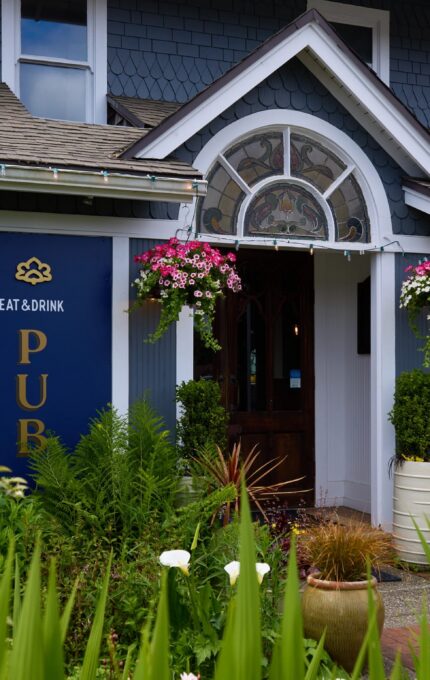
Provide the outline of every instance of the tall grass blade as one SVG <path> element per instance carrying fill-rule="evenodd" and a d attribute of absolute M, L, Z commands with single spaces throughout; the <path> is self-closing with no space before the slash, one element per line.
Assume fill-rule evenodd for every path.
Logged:
<path fill-rule="evenodd" d="M 21 594 L 21 583 L 19 561 L 17 554 L 15 557 L 14 590 L 13 599 L 13 632 L 15 636 L 17 630 L 22 607 Z"/>
<path fill-rule="evenodd" d="M 7 627 L 7 619 L 9 611 L 10 598 L 11 588 L 12 568 L 15 543 L 13 538 L 9 544 L 8 552 L 4 570 L 0 583 L 0 670 L 3 666 L 7 651 L 6 637 Z"/>
<path fill-rule="evenodd" d="M 10 677 L 14 680 L 44 680 L 43 659 L 43 643 L 40 593 L 41 589 L 40 566 L 40 540 L 38 540 L 33 554 L 23 600 L 22 609 L 17 629 L 14 636 L 14 641 L 10 664 Z"/>
<path fill-rule="evenodd" d="M 234 649 L 234 633 L 235 611 L 236 601 L 232 599 L 229 606 L 221 650 L 217 661 L 214 680 L 226 680 L 230 676 L 234 661 L 235 650 Z"/>
<path fill-rule="evenodd" d="M 270 680 L 302 680 L 305 676 L 305 656 L 303 638 L 303 628 L 296 556 L 296 541 L 293 535 L 290 549 L 282 623 L 280 643 L 280 660 L 277 652 L 271 669 Z"/>
<path fill-rule="evenodd" d="M 368 655 L 369 673 L 372 680 L 385 680 L 385 673 L 379 633 L 377 622 L 377 611 L 376 596 L 374 590 L 370 584 L 371 576 L 370 565 L 368 562 L 367 567 L 368 591 L 368 631 L 369 635 L 368 642 Z"/>
<path fill-rule="evenodd" d="M 61 640 L 62 644 L 64 644 L 70 619 L 71 614 L 73 607 L 76 595 L 79 580 L 78 576 L 75 581 L 71 592 L 61 616 L 60 622 Z"/>
<path fill-rule="evenodd" d="M 133 677 L 133 680 L 150 680 L 151 676 L 150 665 L 150 654 L 149 631 L 149 627 L 147 624 L 144 629 L 142 634 L 142 638 L 137 661 Z"/>
<path fill-rule="evenodd" d="M 124 665 L 122 676 L 122 680 L 128 680 L 129 676 L 131 663 L 134 650 L 135 650 L 136 644 L 134 643 L 128 647 L 126 659 Z"/>
<path fill-rule="evenodd" d="M 241 494 L 240 546 L 239 552 L 240 572 L 237 594 L 237 601 L 234 624 L 234 646 L 235 656 L 231 676 L 238 680 L 260 680 L 262 667 L 261 627 L 260 622 L 260 597 L 258 581 L 256 571 L 256 556 L 253 530 L 249 505 L 245 484 L 242 479 Z"/>
<path fill-rule="evenodd" d="M 171 674 L 169 668 L 169 627 L 168 610 L 167 587 L 167 572 L 162 573 L 162 583 L 161 592 L 153 635 L 150 647 L 150 668 L 151 674 L 148 680 L 171 680 Z"/>
<path fill-rule="evenodd" d="M 403 680 L 405 677 L 402 666 L 401 661 L 401 655 L 399 651 L 398 651 L 395 658 L 395 662 L 392 671 L 390 675 L 390 679 L 388 680 Z"/>
<path fill-rule="evenodd" d="M 307 671 L 305 676 L 305 680 L 317 680 L 319 675 L 320 662 L 324 651 L 325 630 L 319 641 L 317 648 Z"/>
<path fill-rule="evenodd" d="M 80 680 L 95 680 L 98 665 L 104 622 L 104 618 L 108 589 L 112 559 L 112 552 L 109 559 L 98 602 L 94 619 L 85 653 L 82 667 Z"/>
<path fill-rule="evenodd" d="M 417 680 L 428 680 L 430 677 L 430 632 L 427 617 L 427 601 L 426 597 L 423 597 L 422 613 L 420 619 L 419 653 L 418 658 L 414 663 L 417 676 Z"/>
<path fill-rule="evenodd" d="M 430 546 L 427 542 L 425 537 L 422 531 L 413 517 L 411 515 L 411 518 L 422 545 L 424 551 L 426 556 L 427 561 L 430 566 Z M 426 521 L 429 528 L 430 530 L 430 522 L 428 518 L 426 516 Z"/>
<path fill-rule="evenodd" d="M 64 661 L 61 634 L 59 607 L 56 582 L 56 571 L 55 562 L 53 559 L 50 564 L 48 586 L 43 626 L 44 640 L 44 653 L 45 661 L 44 668 L 45 680 L 64 680 Z"/>

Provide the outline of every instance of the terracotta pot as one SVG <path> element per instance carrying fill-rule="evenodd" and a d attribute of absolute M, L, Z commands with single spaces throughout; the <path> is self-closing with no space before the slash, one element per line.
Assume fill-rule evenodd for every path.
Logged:
<path fill-rule="evenodd" d="M 351 672 L 353 668 L 367 631 L 368 623 L 368 581 L 350 582 L 325 581 L 308 575 L 307 584 L 303 594 L 302 605 L 305 637 L 318 640 L 326 629 L 325 648 L 335 662 L 340 664 L 346 671 Z M 384 619 L 384 609 L 381 597 L 376 588 L 377 581 L 372 577 L 371 584 L 373 594 L 377 607 L 377 618 L 379 633 L 382 631 Z"/>

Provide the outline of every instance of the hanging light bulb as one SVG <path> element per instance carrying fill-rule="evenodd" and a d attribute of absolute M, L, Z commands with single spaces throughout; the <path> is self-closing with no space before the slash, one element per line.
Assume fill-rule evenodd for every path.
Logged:
<path fill-rule="evenodd" d="M 274 248 L 276 252 L 277 250 L 278 252 L 279 248 L 276 238 L 273 242 Z"/>
<path fill-rule="evenodd" d="M 314 249 L 313 244 L 310 244 L 309 249 L 310 254 L 312 257 L 314 253 Z"/>

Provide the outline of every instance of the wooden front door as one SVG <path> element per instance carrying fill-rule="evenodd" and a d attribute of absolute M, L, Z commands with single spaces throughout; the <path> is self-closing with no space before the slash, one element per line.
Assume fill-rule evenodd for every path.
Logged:
<path fill-rule="evenodd" d="M 272 483 L 303 477 L 304 479 L 287 488 L 298 492 L 286 498 L 291 507 L 299 503 L 314 504 L 314 372 L 313 291 L 313 258 L 307 253 L 267 252 L 243 249 L 239 251 L 237 264 L 243 285 L 242 293 L 228 295 L 221 303 L 217 320 L 217 335 L 223 348 L 216 356 L 209 372 L 220 382 L 224 404 L 230 414 L 230 444 L 240 439 L 245 455 L 256 443 L 261 451 L 261 462 L 275 458 L 286 458 L 269 478 Z"/>

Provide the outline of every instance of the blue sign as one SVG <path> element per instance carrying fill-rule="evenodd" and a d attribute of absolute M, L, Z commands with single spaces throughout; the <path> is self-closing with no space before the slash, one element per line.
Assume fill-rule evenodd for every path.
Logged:
<path fill-rule="evenodd" d="M 47 432 L 55 432 L 69 448 L 74 446 L 82 433 L 87 432 L 89 420 L 111 400 L 111 290 L 112 252 L 110 238 L 101 238 L 13 233 L 0 233 L 0 415 L 1 431 L 0 464 L 9 466 L 14 474 L 27 475 L 26 460 L 29 448 L 42 443 Z"/>

